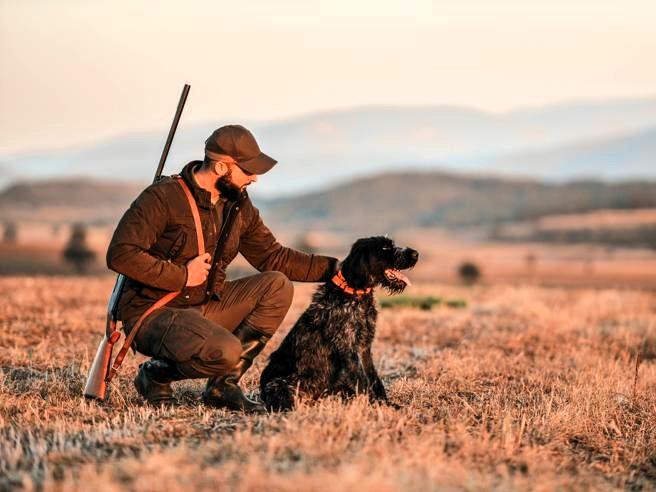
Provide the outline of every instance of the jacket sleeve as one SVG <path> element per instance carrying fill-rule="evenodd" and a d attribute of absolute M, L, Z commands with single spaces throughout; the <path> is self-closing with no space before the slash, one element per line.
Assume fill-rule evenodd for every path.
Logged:
<path fill-rule="evenodd" d="M 185 266 L 172 263 L 158 258 L 149 253 L 150 249 L 164 231 L 168 221 L 168 209 L 161 194 L 161 190 L 152 185 L 142 192 L 123 215 L 118 224 L 107 251 L 106 259 L 108 268 L 139 282 L 155 288 L 170 291 L 179 291 L 187 284 L 187 271 Z"/>
<path fill-rule="evenodd" d="M 263 222 L 257 208 L 252 206 L 252 217 L 241 236 L 240 241 L 239 251 L 254 268 L 261 272 L 268 271 L 279 271 L 283 273 L 292 281 L 311 282 L 328 281 L 336 272 L 337 258 L 327 256 L 309 254 L 282 246 L 276 239 L 273 234 Z"/>

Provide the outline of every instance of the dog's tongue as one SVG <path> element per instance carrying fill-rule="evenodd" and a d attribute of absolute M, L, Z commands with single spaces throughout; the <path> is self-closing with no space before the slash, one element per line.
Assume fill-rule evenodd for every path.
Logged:
<path fill-rule="evenodd" d="M 408 286 L 412 285 L 412 284 L 408 277 L 401 272 L 401 271 L 394 269 L 386 269 L 385 273 L 403 282 Z"/>

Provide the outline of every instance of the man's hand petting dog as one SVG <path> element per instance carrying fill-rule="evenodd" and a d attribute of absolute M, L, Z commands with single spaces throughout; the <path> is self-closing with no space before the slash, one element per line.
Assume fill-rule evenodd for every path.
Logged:
<path fill-rule="evenodd" d="M 268 408 L 274 410 L 289 410 L 293 408 L 296 394 L 316 399 L 329 394 L 335 394 L 348 398 L 360 393 L 366 393 L 371 401 L 397 408 L 401 407 L 388 400 L 384 387 L 373 362 L 371 348 L 374 337 L 377 312 L 373 289 L 378 286 L 393 294 L 402 292 L 411 281 L 400 271 L 415 267 L 419 254 L 414 249 L 397 247 L 389 237 L 377 236 L 356 240 L 334 277 L 319 287 L 313 296 L 311 304 L 301 316 L 276 351 L 271 354 L 269 363 L 262 372 L 260 381 L 261 397 Z"/>

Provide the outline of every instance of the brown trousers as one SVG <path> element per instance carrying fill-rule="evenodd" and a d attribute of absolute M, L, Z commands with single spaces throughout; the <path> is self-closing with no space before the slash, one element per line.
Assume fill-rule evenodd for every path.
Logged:
<path fill-rule="evenodd" d="M 241 343 L 232 333 L 242 322 L 271 337 L 282 322 L 291 305 L 293 294 L 293 284 L 282 272 L 270 271 L 226 282 L 220 300 L 212 300 L 201 306 L 186 308 L 174 308 L 164 307 L 153 312 L 145 319 L 135 340 L 137 350 L 143 355 L 175 361 L 180 372 L 188 378 L 214 377 L 227 373 L 238 362 L 242 349 Z"/>

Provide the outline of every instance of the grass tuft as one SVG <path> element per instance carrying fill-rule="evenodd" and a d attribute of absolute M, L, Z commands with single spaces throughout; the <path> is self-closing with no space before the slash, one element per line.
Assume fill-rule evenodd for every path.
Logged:
<path fill-rule="evenodd" d="M 461 299 L 443 299 L 442 297 L 430 296 L 418 296 L 400 295 L 398 296 L 391 296 L 383 299 L 379 302 L 381 309 L 397 308 L 402 307 L 417 308 L 423 310 L 430 310 L 435 306 L 439 306 L 443 304 L 448 307 L 453 308 L 465 308 L 467 304 L 465 300 Z"/>

